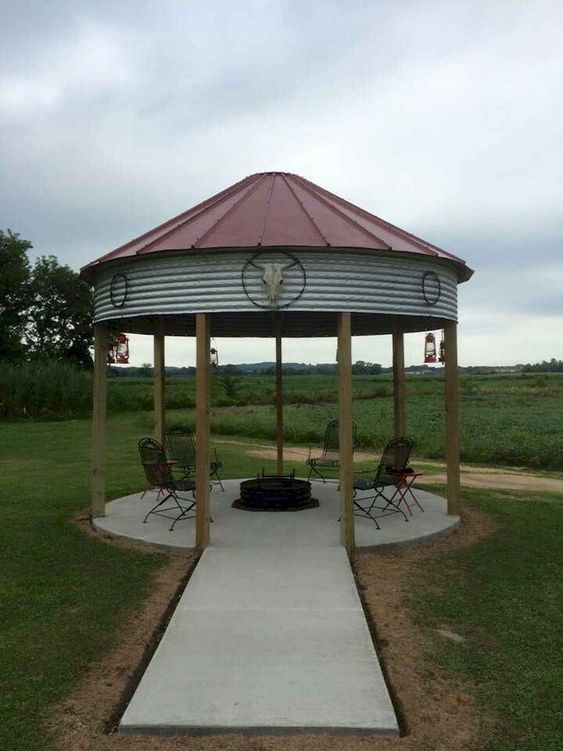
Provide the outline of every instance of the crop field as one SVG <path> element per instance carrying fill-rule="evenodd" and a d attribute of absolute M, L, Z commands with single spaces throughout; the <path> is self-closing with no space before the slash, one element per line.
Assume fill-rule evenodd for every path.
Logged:
<path fill-rule="evenodd" d="M 563 470 L 563 373 L 518 373 L 491 375 L 460 375 L 461 456 L 463 461 L 489 465 L 518 466 L 544 470 Z M 51 420 L 87 418 L 91 409 L 91 374 L 49 363 L 26 367 L 0 366 L 0 420 Z M 245 436 L 270 440 L 275 437 L 274 414 L 274 378 L 270 375 L 237 375 L 213 372 L 211 392 L 213 433 Z M 300 444 L 321 442 L 327 421 L 337 416 L 338 382 L 336 375 L 284 375 L 285 433 L 287 441 Z M 407 432 L 416 440 L 418 457 L 444 458 L 444 389 L 441 374 L 406 376 Z M 354 409 L 360 447 L 379 449 L 391 437 L 393 422 L 392 383 L 390 374 L 353 376 Z M 150 377 L 113 376 L 108 379 L 108 411 L 110 415 L 137 412 L 143 434 L 152 432 L 153 385 Z M 195 377 L 168 375 L 166 383 L 167 422 L 169 426 L 194 426 Z"/>
<path fill-rule="evenodd" d="M 461 455 L 463 461 L 488 465 L 517 466 L 548 470 L 563 470 L 563 374 L 507 376 L 478 376 L 462 377 L 460 383 Z M 215 434 L 238 435 L 266 439 L 275 439 L 275 417 L 273 405 L 273 378 L 264 376 L 242 376 L 236 380 L 237 404 L 222 407 L 226 399 L 220 379 L 216 377 L 212 391 L 212 429 Z M 286 440 L 298 444 L 319 443 L 322 439 L 326 423 L 337 416 L 337 379 L 333 376 L 287 376 L 284 380 L 284 415 Z M 443 380 L 439 377 L 413 376 L 407 380 L 407 432 L 417 441 L 417 456 L 438 459 L 445 457 Z M 393 424 L 392 384 L 389 376 L 356 376 L 354 380 L 354 418 L 358 427 L 358 440 L 361 447 L 381 448 L 392 435 Z M 170 378 L 167 384 L 168 425 L 194 427 L 194 379 Z M 123 383 L 119 383 L 111 382 L 111 391 L 145 390 L 148 403 L 152 405 L 152 387 L 149 380 L 138 379 L 136 384 Z M 151 430 L 151 416 L 146 414 L 146 429 Z"/>

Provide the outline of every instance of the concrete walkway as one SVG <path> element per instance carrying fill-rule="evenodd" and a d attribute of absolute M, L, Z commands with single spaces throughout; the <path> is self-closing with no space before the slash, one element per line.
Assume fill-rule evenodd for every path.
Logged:
<path fill-rule="evenodd" d="M 315 731 L 398 734 L 397 721 L 380 668 L 345 551 L 338 543 L 338 527 L 333 508 L 325 521 L 320 508 L 290 513 L 255 513 L 231 509 L 226 500 L 231 494 L 214 489 L 212 545 L 206 549 L 192 576 L 158 648 L 118 726 L 122 733 L 172 734 L 202 732 L 282 732 Z M 193 528 L 193 521 L 186 521 L 170 535 Z M 237 521 L 235 528 L 224 522 L 232 513 Z"/>
<path fill-rule="evenodd" d="M 398 727 L 361 606 L 344 549 L 335 547 L 305 549 L 279 546 L 269 551 L 262 548 L 227 549 L 207 548 L 184 593 L 158 649 L 120 723 L 120 731 L 162 734 L 223 731 L 270 732 L 313 731 L 398 733 Z"/>

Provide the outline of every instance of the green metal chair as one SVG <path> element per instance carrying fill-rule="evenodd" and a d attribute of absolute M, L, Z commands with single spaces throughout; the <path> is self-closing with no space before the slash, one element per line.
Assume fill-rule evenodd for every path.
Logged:
<path fill-rule="evenodd" d="M 195 490 L 195 483 L 186 478 L 174 479 L 171 466 L 166 457 L 165 451 L 161 444 L 151 438 L 144 438 L 139 441 L 138 446 L 143 467 L 150 487 L 159 489 L 156 505 L 145 515 L 144 524 L 152 513 L 173 520 L 169 530 L 172 531 L 179 520 L 195 517 L 195 512 L 189 514 L 196 507 Z M 178 493 L 191 493 L 192 499 L 182 498 Z M 170 500 L 170 505 L 164 505 Z"/>
<path fill-rule="evenodd" d="M 196 446 L 192 431 L 171 431 L 166 434 L 166 441 L 170 458 L 184 474 L 184 478 L 188 478 L 195 472 L 196 466 Z M 211 478 L 216 478 L 216 482 L 220 485 L 222 492 L 224 489 L 219 471 L 224 466 L 214 448 L 214 459 L 211 460 L 209 469 Z"/>
<path fill-rule="evenodd" d="M 408 521 L 406 514 L 400 507 L 400 503 L 403 498 L 403 493 L 401 487 L 401 479 L 405 472 L 409 472 L 408 463 L 412 452 L 415 446 L 415 441 L 408 437 L 398 437 L 388 442 L 384 448 L 382 456 L 378 466 L 375 471 L 367 470 L 371 477 L 356 477 L 353 482 L 355 515 L 370 519 L 380 529 L 377 519 L 391 514 L 400 513 Z M 356 493 L 360 492 L 373 491 L 369 496 L 358 497 Z"/>
<path fill-rule="evenodd" d="M 339 422 L 337 418 L 328 423 L 325 433 L 324 442 L 320 455 L 316 456 L 312 456 L 312 446 L 309 447 L 309 453 L 306 463 L 309 467 L 308 481 L 313 474 L 317 475 L 325 484 L 326 480 L 326 474 L 334 473 L 336 477 L 339 470 L 340 463 L 339 446 Z M 353 422 L 353 450 L 357 445 L 357 425 Z"/>

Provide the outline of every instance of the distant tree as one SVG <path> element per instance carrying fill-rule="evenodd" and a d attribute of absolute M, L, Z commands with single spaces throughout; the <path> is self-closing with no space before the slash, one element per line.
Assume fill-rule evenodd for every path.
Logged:
<path fill-rule="evenodd" d="M 26 312 L 30 299 L 30 265 L 27 255 L 28 250 L 32 247 L 31 243 L 21 239 L 19 235 L 8 230 L 4 232 L 0 229 L 0 358 L 10 360 L 22 358 L 25 352 L 23 341 L 26 317 Z"/>
<path fill-rule="evenodd" d="M 54 256 L 43 256 L 37 260 L 31 275 L 32 300 L 27 312 L 28 318 L 26 337 L 28 355 L 33 358 L 42 357 L 58 360 L 68 360 L 89 368 L 92 364 L 92 359 L 89 349 L 93 341 L 92 318 L 92 292 L 90 286 L 79 278 L 78 274 L 68 266 L 60 264 Z"/>
<path fill-rule="evenodd" d="M 361 360 L 357 360 L 352 366 L 352 370 L 353 374 L 362 375 L 362 374 L 379 375 L 382 371 L 382 366 L 377 363 L 366 362 Z"/>
<path fill-rule="evenodd" d="M 529 364 L 524 365 L 522 369 L 524 373 L 525 372 L 563 372 L 563 361 L 552 358 L 548 361 L 544 359 L 541 363 Z"/>
<path fill-rule="evenodd" d="M 241 378 L 239 373 L 233 365 L 231 368 L 225 367 L 219 375 L 220 382 L 225 395 L 229 399 L 235 401 L 238 397 L 241 384 Z"/>

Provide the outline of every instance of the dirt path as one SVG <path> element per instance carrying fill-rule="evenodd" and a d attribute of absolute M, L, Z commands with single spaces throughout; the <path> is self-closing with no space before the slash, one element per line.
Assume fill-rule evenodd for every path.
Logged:
<path fill-rule="evenodd" d="M 516 469 L 501 469 L 469 466 L 461 464 L 461 481 L 464 486 L 471 487 L 524 491 L 528 490 L 540 492 L 563 493 L 563 479 L 539 475 Z M 246 447 L 245 454 L 252 457 L 272 460 L 276 460 L 277 455 L 275 446 L 235 440 L 223 439 L 215 439 L 214 443 L 234 444 Z M 438 461 L 416 460 L 416 466 L 422 468 L 429 466 L 433 468 L 444 468 L 443 472 L 432 472 L 420 478 L 420 484 L 434 484 L 446 482 L 445 463 Z M 284 455 L 287 461 L 304 463 L 308 456 L 308 448 L 285 446 Z M 355 453 L 355 461 L 360 462 L 378 461 L 381 454 L 361 451 Z"/>

